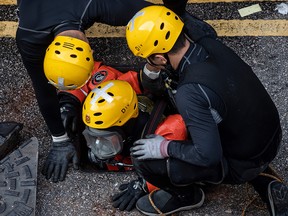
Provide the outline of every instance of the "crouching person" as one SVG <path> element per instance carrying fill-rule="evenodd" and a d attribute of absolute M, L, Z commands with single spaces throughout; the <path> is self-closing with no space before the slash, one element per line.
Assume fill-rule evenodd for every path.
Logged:
<path fill-rule="evenodd" d="M 277 108 L 262 84 L 249 66 L 232 50 L 221 42 L 217 36 L 206 32 L 207 29 L 211 29 L 208 24 L 195 18 L 187 13 L 181 13 L 183 17 L 180 17 L 171 10 L 162 6 L 151 6 L 143 9 L 134 16 L 128 24 L 126 34 L 128 45 L 134 55 L 147 59 L 147 67 L 152 73 L 160 68 L 174 68 L 171 72 L 178 76 L 178 84 L 173 94 L 176 106 L 186 125 L 190 139 L 186 141 L 168 140 L 161 136 L 155 136 L 137 140 L 131 149 L 131 154 L 134 167 L 137 173 L 145 179 L 160 189 L 144 195 L 138 199 L 136 206 L 139 211 L 146 215 L 165 215 L 184 210 L 194 209 L 202 206 L 205 196 L 199 182 L 206 184 L 242 184 L 249 181 L 266 204 L 271 215 L 288 215 L 288 187 L 272 173 L 269 165 L 276 156 L 281 142 L 282 133 Z M 154 76 L 153 82 L 157 81 Z"/>

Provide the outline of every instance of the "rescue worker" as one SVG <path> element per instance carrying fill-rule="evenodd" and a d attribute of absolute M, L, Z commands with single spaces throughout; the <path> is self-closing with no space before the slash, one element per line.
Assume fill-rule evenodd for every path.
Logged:
<path fill-rule="evenodd" d="M 168 140 L 160 135 L 149 138 L 143 138 L 136 141 L 131 149 L 131 153 L 133 164 L 137 173 L 145 179 L 160 189 L 139 198 L 136 204 L 137 209 L 145 215 L 165 215 L 184 210 L 194 209 L 203 206 L 205 196 L 200 184 L 236 184 L 251 183 L 267 206 L 271 215 L 288 215 L 288 187 L 278 178 L 272 175 L 269 165 L 276 155 L 280 146 L 282 135 L 278 111 L 270 96 L 250 67 L 232 50 L 221 42 L 213 32 L 208 24 L 197 19 L 184 11 L 180 12 L 181 18 L 171 10 L 163 6 L 149 6 L 137 12 L 127 25 L 126 34 L 127 43 L 134 55 L 147 59 L 146 67 L 153 73 L 169 66 L 173 69 L 172 73 L 178 77 L 176 88 L 170 91 L 176 106 L 186 125 L 191 139 L 187 141 Z M 154 73 L 153 87 L 158 86 L 154 83 L 163 83 L 160 76 Z M 170 90 L 169 83 L 165 83 Z"/>
<path fill-rule="evenodd" d="M 62 121 L 70 136 L 77 140 L 78 145 L 76 149 L 80 159 L 79 167 L 83 171 L 88 172 L 111 171 L 116 172 L 129 171 L 133 170 L 129 149 L 132 145 L 134 141 L 142 137 L 156 126 L 155 133 L 160 134 L 168 139 L 186 140 L 187 136 L 186 128 L 182 118 L 179 114 L 171 114 L 166 117 L 166 106 L 162 108 L 158 105 L 155 109 L 153 101 L 146 96 L 139 80 L 141 74 L 146 72 L 145 70 L 140 73 L 133 71 L 128 71 L 124 73 L 114 68 L 95 61 L 91 77 L 80 89 L 58 91 L 58 95 Z M 130 188 L 129 193 L 126 193 L 127 183 L 120 186 L 125 192 L 125 196 L 121 197 L 126 201 L 115 202 L 114 206 L 122 210 L 130 210 L 135 207 L 136 198 L 143 194 L 143 188 L 147 192 L 154 190 L 156 187 L 139 177 L 138 179 L 129 184 Z M 65 73 L 62 75 L 64 80 L 68 80 L 71 76 Z M 47 74 L 48 80 L 55 75 L 52 71 L 51 74 Z M 113 99 L 109 104 L 105 99 L 112 97 Z M 79 74 L 75 73 L 75 81 Z M 159 109 L 164 109 L 161 113 Z M 84 137 L 81 136 L 83 131 Z"/>
<path fill-rule="evenodd" d="M 90 79 L 79 89 L 71 90 L 62 90 L 58 91 L 58 95 L 61 113 L 61 116 L 64 126 L 72 137 L 80 131 L 81 135 L 85 128 L 87 135 L 87 128 L 94 128 L 99 129 L 125 125 L 127 121 L 134 118 L 140 120 L 141 126 L 137 124 L 141 131 L 136 130 L 135 127 L 128 127 L 125 134 L 134 134 L 138 139 L 143 133 L 144 124 L 145 126 L 148 118 L 149 118 L 153 108 L 153 101 L 147 96 L 146 96 L 139 80 L 139 73 L 131 70 L 124 73 L 112 67 L 105 65 L 101 62 L 94 61 L 94 64 Z M 110 85 L 114 85 L 112 93 L 116 98 L 112 103 L 106 104 L 106 106 L 98 107 L 96 102 L 102 102 L 102 98 L 100 93 L 95 94 L 99 88 L 102 89 L 104 84 L 107 85 L 110 80 Z M 179 131 L 185 130 L 179 125 L 174 129 L 173 125 L 174 125 L 180 122 L 178 118 L 169 116 L 168 121 L 170 125 L 170 129 L 166 128 L 166 132 L 163 132 L 164 127 L 162 125 L 161 134 L 165 133 L 167 135 L 175 130 L 178 131 L 176 137 L 181 137 L 186 136 Z M 141 110 L 138 112 L 138 109 L 128 110 L 118 108 L 127 102 L 129 108 L 131 108 L 133 103 Z M 64 81 L 70 79 L 70 74 L 63 74 Z M 100 119 L 96 120 L 97 118 L 94 113 L 102 112 Z M 103 118 L 107 120 L 102 125 L 98 125 L 94 122 L 103 122 Z M 131 146 L 126 149 L 126 156 L 130 156 L 129 149 Z M 54 76 L 53 72 L 46 77 L 49 79 Z M 158 124 L 165 114 L 164 110 L 160 118 Z M 120 123 L 115 122 L 117 118 L 122 119 Z M 85 123 L 84 128 L 78 123 Z M 75 81 L 79 75 L 75 73 Z M 138 119 L 138 113 L 140 113 L 141 120 Z M 136 139 L 132 139 L 129 135 L 129 140 L 135 141 Z M 98 100 L 92 99 L 99 96 Z M 129 94 L 132 99 L 129 102 Z M 175 120 L 175 124 L 172 121 L 173 117 Z M 120 111 L 124 112 L 126 113 L 117 113 Z M 104 91 L 102 95 L 106 95 Z M 136 100 L 140 102 L 136 104 Z M 88 155 L 86 151 L 84 155 Z M 129 166 L 132 165 L 130 161 Z"/>
<path fill-rule="evenodd" d="M 17 46 L 22 58 L 23 63 L 31 79 L 40 111 L 45 121 L 52 136 L 52 144 L 43 168 L 43 173 L 47 179 L 52 178 L 53 182 L 63 181 L 67 171 L 69 162 L 73 162 L 74 167 L 77 168 L 79 160 L 71 139 L 67 134 L 61 119 L 57 95 L 54 87 L 48 83 L 43 70 L 43 62 L 47 48 L 54 50 L 53 46 L 59 47 L 60 51 L 54 54 L 55 59 L 51 61 L 47 58 L 47 64 L 44 65 L 46 70 L 56 70 L 61 74 L 64 70 L 72 72 L 79 70 L 83 73 L 82 81 L 89 76 L 93 67 L 93 60 L 92 51 L 84 32 L 96 22 L 116 26 L 124 26 L 135 13 L 142 8 L 152 4 L 146 1 L 138 0 L 133 1 L 127 0 L 107 0 L 103 1 L 97 0 L 86 0 L 82 1 L 74 0 L 54 0 L 50 1 L 40 0 L 22 0 L 18 2 L 18 9 L 19 23 L 16 35 Z M 78 83 L 74 87 L 60 78 L 48 81 L 54 85 L 63 88 L 79 88 Z M 71 55 L 62 55 L 65 50 L 70 50 Z M 79 58 L 80 64 L 76 63 Z"/>
<path fill-rule="evenodd" d="M 85 152 L 88 160 L 84 161 L 83 168 L 85 171 L 93 169 L 93 171 L 129 171 L 133 170 L 130 154 L 130 149 L 134 141 L 138 140 L 145 135 L 145 128 L 149 126 L 150 113 L 146 110 L 142 104 L 138 102 L 138 97 L 143 101 L 142 96 L 138 95 L 127 81 L 119 80 L 110 80 L 99 83 L 95 88 L 93 88 L 84 100 L 82 112 L 82 119 L 85 124 L 85 129 L 83 133 L 88 148 Z M 159 124 L 155 130 L 155 134 L 159 134 L 167 139 L 180 140 L 185 140 L 187 136 L 186 128 L 182 118 L 178 113 L 159 120 Z M 130 210 L 135 207 L 136 199 L 134 198 L 141 195 L 143 189 L 147 192 L 154 190 L 155 186 L 151 185 L 142 178 L 133 181 L 129 194 L 125 193 L 125 202 L 119 202 L 119 205 L 114 204 L 115 207 L 119 207 L 122 210 Z M 140 186 L 141 186 L 141 193 L 137 193 Z M 127 185 L 120 186 L 124 190 Z"/>

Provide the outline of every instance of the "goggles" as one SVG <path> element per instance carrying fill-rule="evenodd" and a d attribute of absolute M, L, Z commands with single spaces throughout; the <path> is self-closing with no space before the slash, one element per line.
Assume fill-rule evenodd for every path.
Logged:
<path fill-rule="evenodd" d="M 92 159 L 95 155 L 99 160 L 104 160 L 112 158 L 122 151 L 123 145 L 123 140 L 121 135 L 116 131 L 112 131 L 95 129 L 90 127 L 86 127 L 86 128 L 83 132 L 83 134 L 86 140 L 88 148 L 89 148 L 89 154 Z"/>

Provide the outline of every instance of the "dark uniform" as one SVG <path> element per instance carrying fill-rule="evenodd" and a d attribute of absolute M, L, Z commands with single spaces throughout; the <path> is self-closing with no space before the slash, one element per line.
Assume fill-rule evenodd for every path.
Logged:
<path fill-rule="evenodd" d="M 24 64 L 32 81 L 36 96 L 41 112 L 50 131 L 53 136 L 59 136 L 65 134 L 65 132 L 60 115 L 57 95 L 54 87 L 48 83 L 43 71 L 43 61 L 46 49 L 53 40 L 56 35 L 66 30 L 78 30 L 83 31 L 89 28 L 96 22 L 103 23 L 115 26 L 122 26 L 126 25 L 133 15 L 139 10 L 151 3 L 140 0 L 77 0 L 53 0 L 49 1 L 43 0 L 21 0 L 19 4 L 19 25 L 16 36 L 17 45 L 21 55 Z"/>
<path fill-rule="evenodd" d="M 269 164 L 276 156 L 281 140 L 281 130 L 278 112 L 268 93 L 250 67 L 232 50 L 219 41 L 216 35 L 203 33 L 196 43 L 192 43 L 180 62 L 176 72 L 179 76 L 179 81 L 175 98 L 177 108 L 184 120 L 191 137 L 191 141 L 173 141 L 169 143 L 168 148 L 169 158 L 164 160 L 134 160 L 135 169 L 147 180 L 157 186 L 174 194 L 192 193 L 194 187 L 193 183 L 200 182 L 238 184 L 254 180 L 262 172 L 266 170 Z M 198 30 L 189 24 L 197 20 L 191 20 L 188 15 L 184 17 L 186 35 L 194 37 Z"/>

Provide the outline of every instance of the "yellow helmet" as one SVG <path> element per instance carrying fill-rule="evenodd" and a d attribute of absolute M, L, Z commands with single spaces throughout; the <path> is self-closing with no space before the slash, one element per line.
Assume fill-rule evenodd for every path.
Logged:
<path fill-rule="evenodd" d="M 110 80 L 100 84 L 94 89 L 89 93 L 84 102 L 82 112 L 82 118 L 84 123 L 89 127 L 100 129 L 104 129 L 109 128 L 113 126 L 121 126 L 125 124 L 129 119 L 138 117 L 138 101 L 136 93 L 129 83 L 125 81 L 117 80 Z"/>
<path fill-rule="evenodd" d="M 135 56 L 146 58 L 152 54 L 159 53 L 165 53 L 169 52 L 175 43 L 182 30 L 184 23 L 180 19 L 174 12 L 163 6 L 156 5 L 154 6 L 149 6 L 137 12 L 134 16 L 129 22 L 126 28 L 126 39 L 129 47 Z"/>
<path fill-rule="evenodd" d="M 57 36 L 47 49 L 46 54 L 44 60 L 44 69 L 45 75 L 50 83 L 57 88 L 62 90 L 77 89 L 83 86 L 90 78 L 94 63 L 93 57 L 93 53 L 89 44 L 82 40 L 67 36 Z"/>

